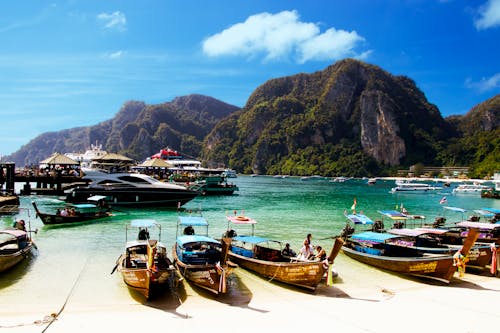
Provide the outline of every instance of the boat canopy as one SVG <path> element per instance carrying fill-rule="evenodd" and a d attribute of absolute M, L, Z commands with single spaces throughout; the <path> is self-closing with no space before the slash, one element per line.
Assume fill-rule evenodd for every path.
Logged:
<path fill-rule="evenodd" d="M 210 237 L 201 235 L 183 235 L 177 237 L 177 243 L 182 246 L 186 244 L 193 243 L 213 243 L 219 245 L 220 245 L 220 242 Z"/>
<path fill-rule="evenodd" d="M 383 215 L 388 217 L 394 220 L 407 220 L 408 218 L 408 216 L 402 213 L 395 210 L 379 210 L 378 212 Z"/>
<path fill-rule="evenodd" d="M 95 209 L 96 207 L 96 205 L 92 204 L 73 204 L 70 206 L 78 209 Z"/>
<path fill-rule="evenodd" d="M 500 224 L 492 223 L 473 222 L 469 221 L 462 221 L 455 224 L 459 227 L 472 228 L 487 230 L 489 230 L 500 229 Z"/>
<path fill-rule="evenodd" d="M 95 202 L 106 199 L 106 196 L 100 195 L 93 195 L 95 196 L 90 196 L 90 197 L 86 199 L 89 201 L 97 201 Z"/>
<path fill-rule="evenodd" d="M 457 207 L 444 206 L 441 208 L 456 212 L 465 213 L 467 210 Z"/>
<path fill-rule="evenodd" d="M 369 231 L 360 233 L 351 236 L 351 239 L 359 241 L 381 242 L 384 242 L 389 239 L 395 238 L 400 236 L 392 234 L 386 233 L 380 233 Z"/>
<path fill-rule="evenodd" d="M 391 229 L 387 231 L 388 233 L 396 235 L 404 236 L 417 237 L 426 234 L 442 234 L 448 231 L 444 229 L 421 228 L 410 229 L 408 228 L 403 228 L 401 229 Z"/>
<path fill-rule="evenodd" d="M 227 216 L 227 220 L 235 224 L 255 224 L 258 222 L 254 219 L 250 218 L 246 216 L 240 215 L 242 216 Z"/>
<path fill-rule="evenodd" d="M 494 217 L 495 214 L 492 212 L 485 209 L 477 209 L 479 210 L 474 210 L 474 212 L 479 214 L 485 217 Z"/>
<path fill-rule="evenodd" d="M 27 233 L 27 232 L 22 230 L 16 229 L 5 229 L 0 231 L 0 234 L 6 234 L 10 236 L 12 236 L 16 238 L 22 238 L 26 237 Z"/>
<path fill-rule="evenodd" d="M 349 214 L 345 216 L 349 219 L 349 220 L 355 224 L 372 224 L 374 223 L 370 218 L 365 215 L 361 214 Z"/>
<path fill-rule="evenodd" d="M 236 236 L 232 238 L 232 239 L 236 241 L 240 241 L 246 243 L 256 244 L 271 241 L 271 240 L 266 238 L 255 236 Z M 279 241 L 275 241 L 273 242 L 277 242 Z"/>
<path fill-rule="evenodd" d="M 208 222 L 207 221 L 204 217 L 198 216 L 180 216 L 179 215 L 178 220 L 179 225 L 184 226 L 208 226 Z"/>
<path fill-rule="evenodd" d="M 414 229 L 417 230 L 425 231 L 425 233 L 430 234 L 436 234 L 438 235 L 443 234 L 449 231 L 448 229 L 434 228 L 419 227 Z"/>
<path fill-rule="evenodd" d="M 485 210 L 496 214 L 500 214 L 500 209 L 492 208 L 482 208 L 480 209 Z"/>
<path fill-rule="evenodd" d="M 134 227 L 138 227 L 147 228 L 152 227 L 156 225 L 156 221 L 152 219 L 135 219 L 131 221 L 131 226 Z"/>

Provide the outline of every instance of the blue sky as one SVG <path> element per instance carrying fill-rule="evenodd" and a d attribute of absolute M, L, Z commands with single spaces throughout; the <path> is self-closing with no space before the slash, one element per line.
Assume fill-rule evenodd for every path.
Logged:
<path fill-rule="evenodd" d="M 242 107 L 254 89 L 271 78 L 318 71 L 343 58 L 352 57 L 377 65 L 396 75 L 405 75 L 413 79 L 431 103 L 437 105 L 443 116 L 466 113 L 470 108 L 500 92 L 500 0 L 357 0 L 345 1 L 323 0 L 233 0 L 229 1 L 91 0 L 39 1 L 20 0 L 3 2 L 0 6 L 0 155 L 10 154 L 41 133 L 76 127 L 93 125 L 113 117 L 127 100 L 139 100 L 151 104 L 171 101 L 175 97 L 194 93 L 208 95 L 228 103 Z"/>

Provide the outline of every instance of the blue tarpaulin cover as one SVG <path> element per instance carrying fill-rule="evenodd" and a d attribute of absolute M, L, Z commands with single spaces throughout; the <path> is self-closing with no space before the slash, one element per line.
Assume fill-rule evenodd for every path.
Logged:
<path fill-rule="evenodd" d="M 218 241 L 210 237 L 199 235 L 185 235 L 177 237 L 177 242 L 178 244 L 183 246 L 184 244 L 193 243 L 203 242 L 208 243 L 212 243 L 221 244 Z"/>
<path fill-rule="evenodd" d="M 349 219 L 349 220 L 355 224 L 373 224 L 373 222 L 370 218 L 365 215 L 361 214 L 349 214 L 345 216 Z"/>
<path fill-rule="evenodd" d="M 384 242 L 389 239 L 399 237 L 401 237 L 396 235 L 385 233 L 379 233 L 368 231 L 366 232 L 359 233 L 351 236 L 351 239 L 359 241 L 383 242 Z"/>
<path fill-rule="evenodd" d="M 380 210 L 379 213 L 388 217 L 389 217 L 394 220 L 403 220 L 408 219 L 408 216 L 402 213 L 395 210 Z"/>
<path fill-rule="evenodd" d="M 131 226 L 136 227 L 141 227 L 146 228 L 154 226 L 156 223 L 156 221 L 151 219 L 136 219 L 131 221 Z"/>
<path fill-rule="evenodd" d="M 237 236 L 232 238 L 234 239 L 232 240 L 240 241 L 242 242 L 256 244 L 264 242 L 270 241 L 269 239 L 261 237 L 253 236 Z"/>
<path fill-rule="evenodd" d="M 208 223 L 206 219 L 200 216 L 180 216 L 178 217 L 179 223 L 180 225 L 185 226 L 208 226 Z"/>

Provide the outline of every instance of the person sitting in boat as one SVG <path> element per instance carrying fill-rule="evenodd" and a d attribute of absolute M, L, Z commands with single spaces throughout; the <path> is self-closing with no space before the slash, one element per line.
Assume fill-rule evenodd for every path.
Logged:
<path fill-rule="evenodd" d="M 63 209 L 60 213 L 60 215 L 65 217 L 69 215 L 68 212 L 68 210 L 67 209 Z"/>
<path fill-rule="evenodd" d="M 147 229 L 145 228 L 140 228 L 138 235 L 138 240 L 145 240 L 149 239 L 149 233 Z"/>
<path fill-rule="evenodd" d="M 300 250 L 298 255 L 297 258 L 301 260 L 308 260 L 312 257 L 314 257 L 314 252 L 313 248 L 310 244 L 308 240 L 309 239 L 305 239 L 302 247 Z"/>
<path fill-rule="evenodd" d="M 19 230 L 26 231 L 25 222 L 25 221 L 21 219 L 21 220 L 15 222 L 13 227 Z"/>
<path fill-rule="evenodd" d="M 58 208 L 57 207 L 56 214 L 58 216 L 62 215 L 61 214 L 61 210 Z"/>
<path fill-rule="evenodd" d="M 291 249 L 289 243 L 286 243 L 285 246 L 282 251 L 282 255 L 286 257 L 294 257 L 296 256 L 296 252 Z"/>
<path fill-rule="evenodd" d="M 194 235 L 195 232 L 193 227 L 191 226 L 187 226 L 184 230 L 184 232 L 183 230 L 184 235 Z"/>
<path fill-rule="evenodd" d="M 316 248 L 317 252 L 316 256 L 315 254 L 315 259 L 320 261 L 324 261 L 327 257 L 327 255 L 325 251 L 322 247 L 318 245 Z"/>

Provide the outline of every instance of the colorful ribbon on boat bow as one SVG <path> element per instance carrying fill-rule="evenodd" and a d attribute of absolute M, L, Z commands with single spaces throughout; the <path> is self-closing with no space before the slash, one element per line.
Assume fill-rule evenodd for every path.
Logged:
<path fill-rule="evenodd" d="M 468 258 L 461 253 L 461 249 L 460 248 L 453 256 L 453 265 L 457 267 L 459 274 L 460 277 L 463 277 L 465 272 L 466 263 L 468 260 Z"/>
<path fill-rule="evenodd" d="M 218 289 L 219 293 L 225 293 L 226 291 L 226 277 L 225 270 L 220 264 L 220 262 L 217 262 L 215 266 L 217 270 L 217 272 L 220 276 L 219 283 L 219 287 Z"/>
<path fill-rule="evenodd" d="M 492 256 L 491 263 L 490 271 L 492 275 L 495 275 L 497 271 L 497 248 L 495 243 L 491 243 L 490 247 L 491 249 Z"/>

